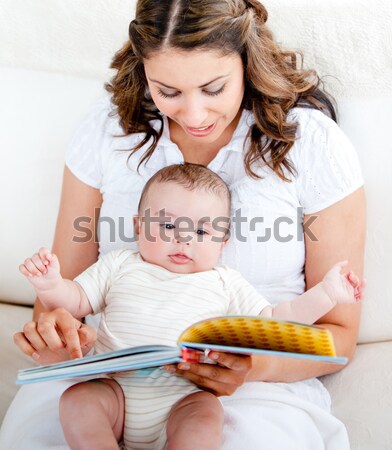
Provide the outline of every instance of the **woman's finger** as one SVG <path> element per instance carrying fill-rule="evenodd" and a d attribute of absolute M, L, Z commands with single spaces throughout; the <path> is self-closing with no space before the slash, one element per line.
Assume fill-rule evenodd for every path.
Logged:
<path fill-rule="evenodd" d="M 81 347 L 92 348 L 96 341 L 97 337 L 97 333 L 95 329 L 85 324 L 81 323 L 81 327 L 77 330 Z"/>
<path fill-rule="evenodd" d="M 239 385 L 243 383 L 248 371 L 238 371 L 223 367 L 217 364 L 184 363 L 178 363 L 178 369 L 191 373 L 204 379 L 208 379 L 212 380 L 216 382 L 228 384 L 234 384 Z"/>
<path fill-rule="evenodd" d="M 39 334 L 45 342 L 47 347 L 51 350 L 54 351 L 64 348 L 64 345 L 57 329 L 56 316 L 51 312 L 45 312 L 40 314 L 37 323 L 37 330 Z"/>
<path fill-rule="evenodd" d="M 186 370 L 176 369 L 176 373 L 182 376 L 200 387 L 213 393 L 218 396 L 227 395 L 231 395 L 243 382 L 243 380 L 239 380 L 235 383 L 233 383 L 233 378 L 225 372 L 229 372 L 231 370 L 229 369 L 222 368 L 216 365 L 202 364 L 191 364 L 190 369 Z M 196 366 L 212 366 L 210 367 L 194 367 Z M 222 380 L 227 380 L 230 382 L 225 382 Z"/>
<path fill-rule="evenodd" d="M 231 395 L 237 388 L 243 384 L 252 366 L 252 361 L 251 356 L 216 352 L 211 352 L 208 357 L 217 362 L 217 364 L 205 364 L 184 362 L 176 365 L 175 372 L 190 380 L 197 385 L 212 392 L 216 395 Z M 168 366 L 167 371 L 173 370 L 173 366 Z"/>
<path fill-rule="evenodd" d="M 248 373 L 252 367 L 252 360 L 251 356 L 247 355 L 243 355 L 227 353 L 215 352 L 210 352 L 208 356 L 211 359 L 215 361 L 220 365 L 233 370 L 233 371 L 244 372 Z"/>
<path fill-rule="evenodd" d="M 25 333 L 19 332 L 15 334 L 14 334 L 13 338 L 14 342 L 21 351 L 25 354 L 31 357 L 32 357 L 32 355 L 36 353 L 36 350 L 26 338 L 24 334 Z"/>
<path fill-rule="evenodd" d="M 40 334 L 37 328 L 37 323 L 33 321 L 29 321 L 31 322 L 26 323 L 23 328 L 23 333 L 25 338 L 31 345 L 35 350 L 41 350 L 47 347 L 47 344 Z"/>
<path fill-rule="evenodd" d="M 51 312 L 52 314 L 54 313 L 55 322 L 56 326 L 61 334 L 66 348 L 69 354 L 72 359 L 79 358 L 83 356 L 80 342 L 78 333 L 78 329 L 81 327 L 82 323 L 73 317 L 68 311 L 63 308 L 59 308 Z"/>

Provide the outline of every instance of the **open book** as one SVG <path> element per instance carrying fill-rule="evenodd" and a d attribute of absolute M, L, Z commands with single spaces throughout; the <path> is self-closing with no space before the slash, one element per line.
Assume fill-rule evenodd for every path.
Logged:
<path fill-rule="evenodd" d="M 347 358 L 336 356 L 332 335 L 329 331 L 317 326 L 255 316 L 225 316 L 204 320 L 196 323 L 187 328 L 180 336 L 177 347 L 172 347 L 159 345 L 134 347 L 49 365 L 20 370 L 17 377 L 16 384 L 23 384 L 56 379 L 61 379 L 140 369 L 187 361 L 192 362 L 207 362 L 209 350 L 241 354 L 264 354 L 285 357 L 293 357 L 330 363 L 347 364 Z"/>

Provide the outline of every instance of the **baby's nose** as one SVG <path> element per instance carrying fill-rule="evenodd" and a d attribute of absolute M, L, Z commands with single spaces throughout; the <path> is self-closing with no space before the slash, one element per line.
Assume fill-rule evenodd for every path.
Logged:
<path fill-rule="evenodd" d="M 174 238 L 177 243 L 182 244 L 190 245 L 192 238 L 192 233 L 188 230 L 176 230 L 176 231 L 174 234 Z"/>
<path fill-rule="evenodd" d="M 190 245 L 192 237 L 189 235 L 187 236 L 177 236 L 175 237 L 175 241 L 180 244 L 186 245 Z"/>

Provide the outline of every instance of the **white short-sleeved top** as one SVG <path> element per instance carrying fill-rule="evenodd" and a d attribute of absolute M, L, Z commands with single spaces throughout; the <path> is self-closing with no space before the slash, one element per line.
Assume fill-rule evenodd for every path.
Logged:
<path fill-rule="evenodd" d="M 121 249 L 107 253 L 75 279 L 84 289 L 94 313 L 102 312 L 96 347 L 96 351 L 100 353 L 132 346 L 161 344 L 175 346 L 180 335 L 191 324 L 212 317 L 226 315 L 258 315 L 269 303 L 236 271 L 225 266 L 217 267 L 207 271 L 187 274 L 173 273 L 164 268 L 144 261 L 138 252 L 127 249 Z"/>
<path fill-rule="evenodd" d="M 263 178 L 257 180 L 246 176 L 244 165 L 244 142 L 249 128 L 254 122 L 253 113 L 244 110 L 230 142 L 220 150 L 208 167 L 222 177 L 232 191 L 232 222 L 231 237 L 222 254 L 220 263 L 237 270 L 260 292 L 272 303 L 289 300 L 302 293 L 305 286 L 304 273 L 305 251 L 303 220 L 305 215 L 315 213 L 339 201 L 363 185 L 363 179 L 355 150 L 340 128 L 327 116 L 316 110 L 305 108 L 294 108 L 289 115 L 289 119 L 298 123 L 297 139 L 288 155 L 296 171 L 293 175 L 286 173 L 291 182 L 282 181 L 268 166 L 253 169 Z M 132 155 L 127 163 L 130 149 L 140 142 L 144 135 L 136 134 L 120 137 L 123 133 L 116 115 L 108 116 L 113 109 L 110 99 L 106 98 L 99 102 L 78 129 L 71 143 L 65 163 L 73 174 L 87 184 L 101 191 L 103 198 L 99 229 L 100 255 L 124 247 L 137 250 L 133 236 L 132 216 L 136 213 L 142 188 L 151 176 L 164 166 L 184 162 L 183 156 L 176 144 L 171 141 L 167 118 L 164 117 L 164 131 L 158 146 L 149 161 L 141 166 L 138 173 L 137 166 L 147 146 Z M 160 127 L 158 120 L 152 126 Z"/>

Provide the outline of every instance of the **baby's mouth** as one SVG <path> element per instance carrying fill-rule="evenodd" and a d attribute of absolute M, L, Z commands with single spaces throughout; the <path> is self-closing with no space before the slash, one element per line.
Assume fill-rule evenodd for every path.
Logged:
<path fill-rule="evenodd" d="M 190 258 L 186 255 L 183 253 L 178 253 L 170 255 L 169 256 L 170 260 L 176 264 L 185 264 L 191 261 L 191 258 Z"/>

